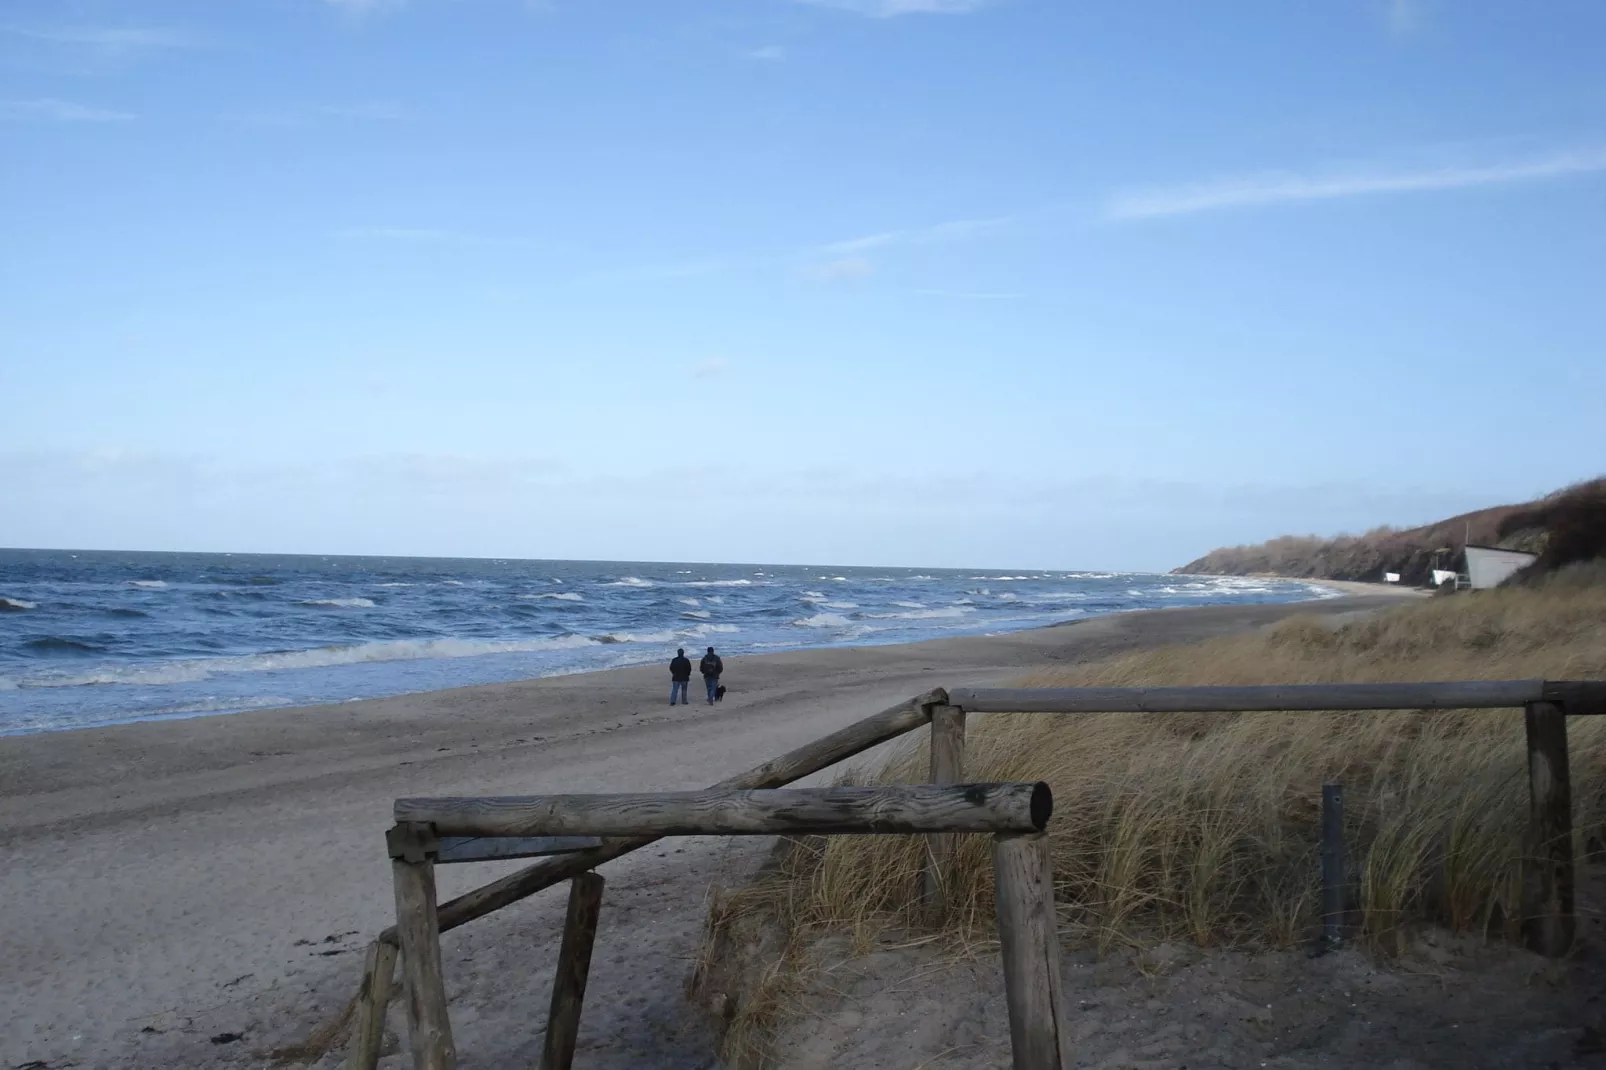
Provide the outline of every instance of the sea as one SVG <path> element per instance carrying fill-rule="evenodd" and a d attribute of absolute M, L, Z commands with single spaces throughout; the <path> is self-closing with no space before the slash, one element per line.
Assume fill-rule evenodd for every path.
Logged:
<path fill-rule="evenodd" d="M 946 636 L 1002 633 L 1129 610 L 1221 603 L 1277 603 L 1332 596 L 1320 585 L 1295 581 L 1080 571 L 1005 570 L 33 550 L 0 550 L 0 735 L 328 703 L 665 661 L 682 645 L 695 657 L 710 644 L 725 658 L 732 687 L 739 686 L 741 656 L 818 647 L 900 643 Z"/>

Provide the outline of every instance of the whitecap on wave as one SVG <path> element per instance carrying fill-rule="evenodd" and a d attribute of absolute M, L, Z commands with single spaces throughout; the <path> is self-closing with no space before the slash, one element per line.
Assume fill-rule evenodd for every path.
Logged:
<path fill-rule="evenodd" d="M 0 612 L 9 611 L 22 611 L 36 609 L 38 604 L 18 598 L 12 598 L 0 596 Z"/>
<path fill-rule="evenodd" d="M 370 599 L 358 597 L 350 597 L 346 598 L 303 600 L 300 605 L 345 608 L 375 608 L 375 603 Z"/>
<path fill-rule="evenodd" d="M 798 619 L 791 622 L 794 626 L 818 628 L 839 627 L 851 627 L 853 622 L 837 613 L 818 613 L 806 618 Z"/>
<path fill-rule="evenodd" d="M 582 636 L 557 637 L 517 640 L 408 639 L 313 648 L 304 650 L 167 662 L 140 666 L 114 666 L 79 675 L 46 676 L 23 681 L 22 687 L 44 687 L 127 684 L 140 685 L 183 683 L 210 679 L 213 675 L 310 668 L 417 659 L 472 657 L 482 655 L 541 651 L 590 646 L 595 640 Z"/>

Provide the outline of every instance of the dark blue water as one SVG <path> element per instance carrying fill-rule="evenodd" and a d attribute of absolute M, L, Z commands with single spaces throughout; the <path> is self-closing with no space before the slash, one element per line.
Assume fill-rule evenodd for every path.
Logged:
<path fill-rule="evenodd" d="M 337 701 L 667 660 L 677 646 L 717 646 L 724 656 L 830 645 L 895 643 L 949 635 L 1003 632 L 1115 611 L 1208 603 L 1283 602 L 1323 596 L 1316 584 L 1272 580 L 1132 574 L 640 563 L 0 550 L 0 734 Z"/>

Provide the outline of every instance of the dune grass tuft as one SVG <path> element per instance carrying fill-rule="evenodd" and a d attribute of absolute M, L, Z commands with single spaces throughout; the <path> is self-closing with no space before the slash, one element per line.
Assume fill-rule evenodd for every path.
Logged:
<path fill-rule="evenodd" d="M 966 778 L 1049 782 L 1056 800 L 1050 831 L 1062 920 L 1100 945 L 1178 938 L 1199 945 L 1287 946 L 1312 937 L 1319 920 L 1318 840 L 1321 784 L 1336 779 L 1346 784 L 1346 831 L 1363 935 L 1379 950 L 1400 949 L 1414 926 L 1433 923 L 1460 932 L 1510 937 L 1520 925 L 1521 858 L 1528 792 L 1521 711 L 1148 715 L 981 715 L 970 718 Z M 1152 686 L 1534 678 L 1606 679 L 1606 589 L 1585 570 L 1535 586 L 1427 600 L 1338 626 L 1311 615 L 1294 617 L 1257 633 L 1141 652 L 1021 680 L 1027 686 Z M 922 842 L 913 837 L 837 837 L 811 847 L 780 879 L 750 893 L 771 906 L 782 901 L 789 933 L 847 934 L 865 948 L 885 929 L 913 924 Z M 1606 723 L 1575 717 L 1569 725 L 1576 827 L 1582 847 L 1599 841 L 1606 810 Z M 985 837 L 960 837 L 949 890 L 952 934 L 976 933 L 993 925 L 990 849 Z M 920 782 L 925 778 L 926 754 L 919 744 L 853 781 L 864 783 Z"/>

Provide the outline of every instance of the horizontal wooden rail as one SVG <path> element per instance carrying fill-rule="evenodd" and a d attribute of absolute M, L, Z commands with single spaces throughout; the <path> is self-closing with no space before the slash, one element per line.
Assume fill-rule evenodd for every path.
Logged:
<path fill-rule="evenodd" d="M 932 707 L 948 703 L 947 693 L 941 687 L 910 699 L 721 782 L 711 788 L 754 789 L 780 787 L 835 764 L 930 722 Z M 652 843 L 656 836 L 606 840 L 601 847 L 545 859 L 439 905 L 439 931 L 445 932 Z M 395 925 L 382 931 L 378 939 L 394 946 L 398 939 Z"/>
<path fill-rule="evenodd" d="M 1053 809 L 1049 785 L 1039 782 L 747 790 L 709 790 L 697 792 L 398 799 L 393 808 L 397 823 L 432 826 L 437 835 L 490 837 L 838 834 L 957 832 L 1042 832 Z"/>
<path fill-rule="evenodd" d="M 1065 713 L 1136 712 L 1232 712 L 1492 708 L 1512 708 L 1543 700 L 1564 705 L 1569 714 L 1606 714 L 1606 683 L 1527 680 L 1494 682 L 1384 683 L 1222 687 L 1218 686 L 1139 688 L 1096 687 L 1074 688 L 960 688 L 949 691 L 950 704 L 971 712 L 1042 712 Z"/>
<path fill-rule="evenodd" d="M 440 864 L 542 857 L 591 849 L 601 846 L 601 840 L 595 836 L 541 836 L 520 838 L 444 837 L 439 840 L 435 861 Z"/>

